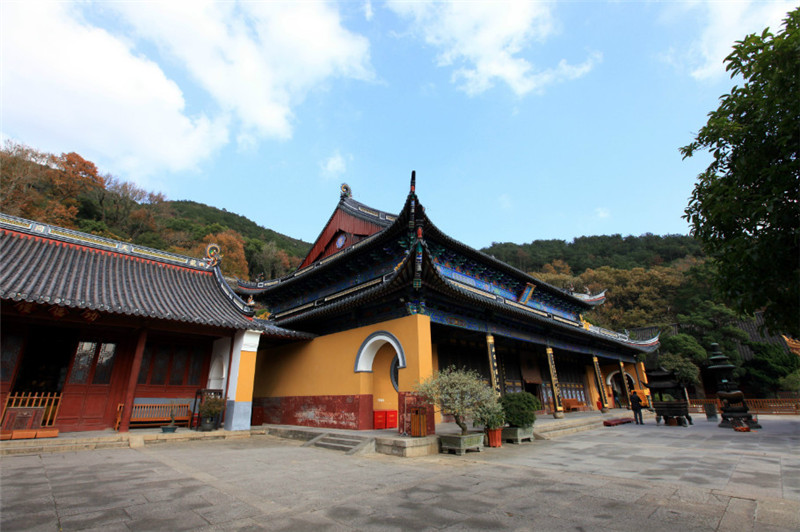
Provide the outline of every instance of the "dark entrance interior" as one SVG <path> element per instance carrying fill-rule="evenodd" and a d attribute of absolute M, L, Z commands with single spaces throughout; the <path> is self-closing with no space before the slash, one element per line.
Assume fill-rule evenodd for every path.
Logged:
<path fill-rule="evenodd" d="M 12 388 L 13 393 L 31 393 L 62 392 L 66 379 L 68 369 L 77 344 L 77 332 L 53 327 L 36 328 L 35 333 L 28 333 L 18 373 Z"/>

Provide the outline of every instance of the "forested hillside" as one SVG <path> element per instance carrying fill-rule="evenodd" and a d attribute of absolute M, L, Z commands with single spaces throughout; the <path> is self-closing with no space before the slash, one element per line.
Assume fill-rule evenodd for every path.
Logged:
<path fill-rule="evenodd" d="M 217 243 L 222 247 L 224 273 L 246 279 L 269 278 L 285 274 L 298 264 L 310 248 L 309 244 L 262 227 L 242 216 L 192 201 L 168 201 L 163 195 L 145 190 L 108 174 L 101 174 L 95 164 L 74 153 L 56 155 L 42 152 L 21 144 L 6 142 L 0 153 L 0 211 L 10 214 L 155 248 L 200 257 L 208 243 Z"/>
<path fill-rule="evenodd" d="M 690 236 L 682 235 L 657 236 L 649 233 L 641 236 L 622 236 L 618 234 L 607 236 L 585 236 L 576 238 L 571 242 L 560 240 L 537 240 L 527 244 L 495 243 L 482 251 L 495 257 L 524 271 L 543 271 L 546 265 L 556 260 L 566 263 L 573 272 L 581 272 L 589 268 L 598 268 L 604 266 L 621 269 L 666 265 L 687 257 L 702 257 L 703 253 L 698 242 Z"/>
<path fill-rule="evenodd" d="M 693 238 L 683 235 L 658 236 L 650 234 L 623 237 L 619 234 L 608 236 L 592 236 L 575 238 L 571 243 L 561 240 L 537 240 L 527 244 L 495 243 L 482 251 L 508 263 L 556 287 L 582 292 L 596 293 L 607 289 L 607 301 L 588 316 L 596 324 L 616 330 L 675 323 L 679 312 L 688 311 L 691 305 L 681 295 L 688 291 L 701 298 L 714 299 L 709 283 L 698 283 L 696 272 L 707 268 L 701 248 Z"/>

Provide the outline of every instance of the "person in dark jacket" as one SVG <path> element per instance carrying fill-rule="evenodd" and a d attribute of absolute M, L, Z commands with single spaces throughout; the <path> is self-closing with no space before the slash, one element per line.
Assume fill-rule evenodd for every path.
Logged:
<path fill-rule="evenodd" d="M 637 424 L 643 424 L 642 411 L 642 400 L 639 396 L 637 392 L 633 391 L 631 394 L 630 400 L 631 404 L 631 408 L 633 412 L 636 425 Z"/>

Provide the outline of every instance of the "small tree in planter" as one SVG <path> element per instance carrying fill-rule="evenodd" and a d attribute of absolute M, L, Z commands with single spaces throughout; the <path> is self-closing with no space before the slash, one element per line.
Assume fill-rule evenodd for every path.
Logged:
<path fill-rule="evenodd" d="M 503 429 L 502 439 L 515 443 L 519 443 L 524 439 L 533 440 L 533 425 L 536 419 L 535 412 L 541 409 L 541 403 L 538 398 L 527 392 L 520 392 L 507 394 L 499 399 L 510 427 Z"/>
<path fill-rule="evenodd" d="M 450 366 L 422 382 L 417 387 L 417 392 L 421 394 L 443 414 L 452 416 L 461 430 L 461 434 L 457 436 L 449 435 L 439 435 L 443 450 L 453 450 L 458 454 L 463 454 L 466 450 L 476 448 L 481 451 L 483 444 L 483 433 L 468 433 L 467 419 L 475 419 L 481 407 L 496 402 L 495 394 L 482 380 L 479 374 L 475 370 L 458 369 L 454 366 Z"/>
<path fill-rule="evenodd" d="M 482 405 L 476 414 L 474 423 L 483 425 L 487 438 L 489 447 L 500 447 L 502 444 L 502 430 L 506 423 L 504 411 L 502 406 L 496 399 L 493 402 Z"/>
<path fill-rule="evenodd" d="M 199 407 L 199 415 L 201 419 L 201 424 L 200 429 L 203 431 L 215 430 L 219 414 L 224 410 L 226 403 L 223 398 L 215 397 L 206 397 Z"/>

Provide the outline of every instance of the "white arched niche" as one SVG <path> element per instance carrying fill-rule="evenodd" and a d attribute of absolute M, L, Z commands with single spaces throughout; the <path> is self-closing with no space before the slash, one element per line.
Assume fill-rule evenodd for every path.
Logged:
<path fill-rule="evenodd" d="M 209 372 L 207 388 L 212 389 L 225 389 L 227 374 L 227 369 L 231 339 L 229 338 L 220 338 L 214 342 L 210 367 Z"/>
<path fill-rule="evenodd" d="M 376 354 L 383 346 L 387 344 L 391 345 L 395 352 L 398 360 L 398 368 L 406 368 L 406 358 L 400 341 L 392 334 L 387 331 L 378 331 L 369 335 L 361 345 L 356 356 L 354 372 L 372 372 L 373 364 Z"/>

